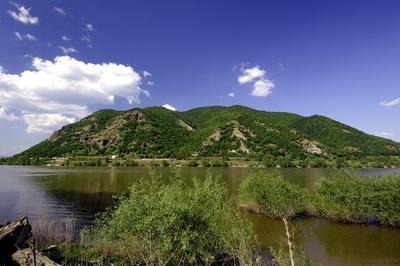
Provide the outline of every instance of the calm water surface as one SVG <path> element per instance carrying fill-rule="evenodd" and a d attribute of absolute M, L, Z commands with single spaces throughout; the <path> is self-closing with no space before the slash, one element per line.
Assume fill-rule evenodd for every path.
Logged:
<path fill-rule="evenodd" d="M 94 214 L 112 205 L 112 195 L 125 191 L 130 185 L 141 177 L 148 175 L 148 169 L 139 167 L 125 168 L 50 168 L 32 167 L 0 166 L 0 224 L 24 215 L 28 215 L 33 222 L 38 219 L 62 219 L 66 217 L 75 217 L 81 226 L 89 223 L 93 220 Z M 323 219 L 305 219 L 295 221 L 297 233 L 296 242 L 304 248 L 307 255 L 317 264 L 330 265 L 400 265 L 400 229 L 370 225 L 348 225 L 333 223 Z M 209 171 L 221 177 L 222 182 L 226 183 L 231 193 L 232 197 L 236 197 L 239 184 L 248 174 L 259 171 L 271 171 L 267 169 L 241 168 L 181 168 L 182 176 L 189 179 L 193 176 L 202 177 Z M 280 222 L 263 216 L 251 214 L 244 214 L 254 225 L 255 231 L 260 242 L 265 246 L 277 247 L 280 238 L 283 232 L 283 228 Z M 275 171 L 281 171 L 287 180 L 309 189 L 314 189 L 316 182 L 323 176 L 333 175 L 336 171 L 329 169 L 280 169 Z M 400 175 L 400 169 L 362 169 L 357 171 L 364 175 L 379 176 L 394 174 Z M 170 169 L 157 169 L 164 176 L 170 175 Z"/>

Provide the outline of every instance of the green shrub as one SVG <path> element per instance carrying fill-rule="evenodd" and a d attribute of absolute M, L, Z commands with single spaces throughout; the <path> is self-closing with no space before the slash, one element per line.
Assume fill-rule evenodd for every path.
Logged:
<path fill-rule="evenodd" d="M 283 218 L 281 217 L 291 218 L 298 214 L 303 213 L 306 205 L 305 201 L 306 197 L 306 193 L 297 186 L 285 181 L 280 174 L 272 173 L 263 173 L 249 176 L 239 187 L 240 199 L 243 204 L 255 210 L 275 218 Z"/>
<path fill-rule="evenodd" d="M 161 164 L 163 167 L 168 167 L 170 165 L 168 161 L 167 160 L 163 160 L 162 159 Z"/>
<path fill-rule="evenodd" d="M 187 166 L 190 167 L 197 167 L 198 165 L 198 164 L 197 160 L 191 160 L 187 162 Z"/>
<path fill-rule="evenodd" d="M 357 176 L 352 174 L 347 174 L 341 173 L 334 177 L 330 178 L 323 178 L 317 186 L 315 203 L 314 203 L 320 215 L 336 221 L 362 223 L 369 222 L 377 222 L 390 225 L 400 226 L 400 177 L 389 176 L 380 178 L 374 177 Z"/>
<path fill-rule="evenodd" d="M 267 174 L 259 174 L 248 177 L 240 186 L 240 198 L 251 208 L 275 218 L 281 219 L 284 225 L 286 239 L 284 245 L 288 247 L 287 255 L 287 261 L 291 263 L 289 265 L 294 266 L 299 257 L 296 253 L 292 238 L 293 238 L 294 230 L 291 226 L 290 221 L 296 215 L 305 211 L 305 201 L 306 197 L 304 191 L 297 186 L 285 181 L 280 174 L 271 173 Z"/>
<path fill-rule="evenodd" d="M 192 188 L 176 178 L 168 184 L 164 184 L 154 176 L 136 183 L 131 187 L 129 196 L 121 197 L 117 206 L 97 219 L 94 226 L 86 232 L 93 244 L 103 255 L 125 263 L 155 265 L 208 264 L 220 259 L 224 259 L 241 263 L 242 266 L 250 264 L 253 247 L 253 242 L 251 226 L 240 215 L 228 198 L 227 188 L 209 177 L 203 182 L 195 180 Z"/>
<path fill-rule="evenodd" d="M 202 166 L 205 167 L 209 167 L 212 165 L 208 162 L 210 161 L 204 160 L 202 162 Z"/>
<path fill-rule="evenodd" d="M 158 162 L 154 160 L 151 160 L 148 165 L 150 167 L 159 167 L 160 166 Z"/>
<path fill-rule="evenodd" d="M 215 160 L 211 161 L 211 166 L 214 167 L 228 167 L 229 165 L 227 161 L 223 160 Z"/>
<path fill-rule="evenodd" d="M 121 164 L 119 160 L 113 160 L 112 162 L 112 166 L 120 166 Z"/>
<path fill-rule="evenodd" d="M 128 159 L 126 162 L 126 166 L 131 166 L 129 167 L 134 166 L 139 166 L 139 163 L 137 161 Z"/>

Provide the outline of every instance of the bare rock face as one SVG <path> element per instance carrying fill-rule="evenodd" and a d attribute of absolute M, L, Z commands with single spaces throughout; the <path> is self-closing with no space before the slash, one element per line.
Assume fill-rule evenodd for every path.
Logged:
<path fill-rule="evenodd" d="M 142 122 L 146 121 L 146 119 L 145 115 L 141 112 L 135 110 L 135 111 L 130 112 L 127 114 L 126 115 L 129 120 L 133 120 L 135 121 Z"/>
<path fill-rule="evenodd" d="M 208 145 L 212 145 L 213 143 L 218 141 L 222 138 L 221 131 L 218 127 L 203 143 L 204 146 Z"/>
<path fill-rule="evenodd" d="M 302 142 L 303 149 L 308 152 L 314 154 L 319 154 L 317 155 L 326 154 L 322 149 L 317 146 L 314 142 L 307 139 L 304 139 Z"/>
<path fill-rule="evenodd" d="M 181 126 L 188 130 L 189 131 L 195 131 L 195 129 L 190 126 L 183 121 L 181 120 L 177 120 L 177 123 Z"/>

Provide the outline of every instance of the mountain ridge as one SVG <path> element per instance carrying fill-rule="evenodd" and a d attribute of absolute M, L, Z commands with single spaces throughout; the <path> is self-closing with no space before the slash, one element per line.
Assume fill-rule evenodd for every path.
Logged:
<path fill-rule="evenodd" d="M 374 163 L 378 166 L 390 166 L 399 163 L 400 143 L 365 133 L 355 128 L 321 115 L 303 116 L 286 112 L 273 112 L 258 110 L 239 105 L 217 106 L 199 107 L 182 112 L 169 110 L 162 107 L 154 106 L 142 108 L 134 108 L 124 111 L 105 109 L 99 110 L 75 123 L 67 125 L 56 131 L 46 140 L 11 158 L 11 162 L 26 162 L 29 158 L 63 156 L 101 156 L 115 154 L 129 155 L 139 158 L 214 157 L 244 157 L 255 158 L 269 166 L 316 166 L 325 165 L 348 166 L 361 161 L 361 165 Z"/>

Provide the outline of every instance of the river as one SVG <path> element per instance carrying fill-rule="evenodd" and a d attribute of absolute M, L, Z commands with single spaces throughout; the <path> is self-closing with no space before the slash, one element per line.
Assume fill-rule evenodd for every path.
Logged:
<path fill-rule="evenodd" d="M 29 217 L 32 222 L 39 219 L 62 219 L 69 217 L 75 218 L 80 226 L 90 224 L 93 220 L 95 213 L 102 211 L 113 204 L 112 196 L 120 192 L 126 191 L 129 186 L 141 177 L 146 177 L 149 173 L 147 168 L 138 167 L 116 168 L 111 167 L 97 168 L 62 168 L 7 166 L 0 166 L 0 224 L 24 215 Z M 295 242 L 305 250 L 305 254 L 316 264 L 329 265 L 400 265 L 400 229 L 374 225 L 353 225 L 333 223 L 326 220 L 314 219 L 295 220 L 296 234 Z M 316 184 L 321 177 L 336 174 L 334 169 L 266 169 L 244 168 L 180 168 L 183 178 L 188 179 L 194 176 L 202 178 L 209 172 L 214 175 L 220 176 L 221 181 L 227 185 L 232 196 L 235 200 L 240 182 L 248 175 L 257 171 L 280 171 L 287 180 L 310 190 L 314 189 Z M 277 247 L 283 232 L 282 224 L 278 221 L 259 215 L 243 213 L 253 224 L 259 242 L 266 247 Z M 359 174 L 369 176 L 400 175 L 400 169 L 358 169 Z M 164 176 L 168 176 L 172 171 L 168 168 L 160 168 L 155 170 Z"/>

